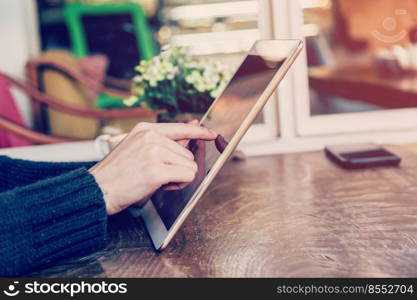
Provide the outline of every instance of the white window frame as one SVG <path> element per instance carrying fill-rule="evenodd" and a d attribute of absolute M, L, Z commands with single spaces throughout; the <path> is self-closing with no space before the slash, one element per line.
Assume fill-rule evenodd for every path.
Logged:
<path fill-rule="evenodd" d="M 296 103 L 297 115 L 297 124 L 298 134 L 306 136 L 340 133 L 359 132 L 378 130 L 408 129 L 417 127 L 417 109 L 413 108 L 407 109 L 398 109 L 370 112 L 312 116 L 310 112 L 310 102 L 304 99 L 309 99 L 308 74 L 306 58 L 305 53 L 295 66 L 297 75 L 303 80 L 298 80 L 294 99 Z M 293 38 L 302 38 L 302 33 L 303 17 L 301 4 L 302 0 L 283 0 L 290 3 L 287 16 L 289 29 Z M 343 118 L 343 122 L 339 121 Z"/>
<path fill-rule="evenodd" d="M 281 135 L 267 141 L 254 142 L 245 140 L 241 148 L 249 155 L 257 155 L 304 151 L 322 149 L 325 145 L 367 142 L 397 144 L 417 142 L 417 109 L 413 108 L 370 112 L 342 114 L 311 116 L 310 111 L 309 86 L 306 54 L 305 49 L 279 88 L 279 99 L 272 100 L 279 109 L 277 117 Z M 272 37 L 276 39 L 304 39 L 302 34 L 303 14 L 301 0 L 270 0 Z"/>
<path fill-rule="evenodd" d="M 263 111 L 263 123 L 252 125 L 245 137 L 242 143 L 255 143 L 273 141 L 280 135 L 279 131 L 278 112 L 278 98 L 276 92 L 267 103 Z M 258 26 L 261 39 L 273 39 L 273 17 L 271 13 L 273 0 L 258 0 L 259 4 Z"/>

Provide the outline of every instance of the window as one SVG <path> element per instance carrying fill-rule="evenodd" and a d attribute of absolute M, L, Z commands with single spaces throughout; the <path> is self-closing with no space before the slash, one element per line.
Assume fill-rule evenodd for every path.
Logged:
<path fill-rule="evenodd" d="M 417 114 L 413 100 L 417 95 L 413 90 L 414 82 L 417 77 L 403 66 L 396 65 L 395 59 L 409 48 L 409 34 L 417 26 L 412 16 L 417 10 L 417 6 L 409 1 L 387 0 L 382 1 L 368 0 L 359 2 L 350 0 L 298 0 L 291 8 L 291 17 L 297 19 L 297 15 L 301 14 L 302 22 L 299 26 L 298 33 L 306 42 L 306 63 L 307 67 L 304 71 L 308 78 L 308 90 L 304 92 L 304 100 L 297 98 L 297 127 L 299 135 L 308 135 L 405 129 L 416 127 Z"/>
<path fill-rule="evenodd" d="M 272 36 L 277 39 L 295 38 L 304 40 L 306 44 L 305 50 L 279 88 L 279 116 L 280 138 L 268 143 L 249 144 L 246 149 L 249 154 L 263 154 L 320 149 L 326 145 L 366 142 L 387 143 L 404 143 L 417 141 L 417 112 L 414 100 L 417 95 L 417 76 L 415 71 L 409 69 L 412 60 L 407 64 L 401 56 L 405 49 L 409 49 L 416 23 L 412 16 L 416 14 L 417 5 L 413 1 L 401 0 L 311 0 L 277 0 L 271 2 Z"/>
<path fill-rule="evenodd" d="M 171 43 L 189 47 L 193 55 L 205 56 L 226 63 L 236 69 L 254 41 L 263 38 L 271 38 L 270 1 L 246 0 L 186 1 L 167 0 L 162 13 L 164 25 L 158 32 L 158 39 L 161 44 Z M 263 114 L 259 116 L 249 132 L 245 138 L 246 142 L 255 142 L 266 140 L 275 139 L 278 134 L 277 124 L 276 101 L 270 101 Z"/>

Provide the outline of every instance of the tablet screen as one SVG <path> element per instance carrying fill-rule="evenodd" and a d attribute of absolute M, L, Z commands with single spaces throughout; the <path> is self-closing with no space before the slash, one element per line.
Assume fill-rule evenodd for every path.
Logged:
<path fill-rule="evenodd" d="M 212 105 L 206 117 L 202 122 L 205 127 L 215 130 L 220 135 L 215 141 L 207 142 L 191 140 L 189 147 L 194 154 L 199 168 L 194 181 L 186 187 L 180 190 L 170 191 L 158 190 L 152 198 L 153 203 L 168 231 L 181 212 L 187 204 L 228 143 L 238 130 L 249 113 L 285 60 L 286 56 L 270 54 L 271 50 L 267 51 L 269 55 L 259 55 L 260 50 L 255 48 L 260 43 L 258 42 L 244 60 L 232 78 L 228 85 L 216 101 Z M 291 54 L 287 50 L 286 55 Z"/>

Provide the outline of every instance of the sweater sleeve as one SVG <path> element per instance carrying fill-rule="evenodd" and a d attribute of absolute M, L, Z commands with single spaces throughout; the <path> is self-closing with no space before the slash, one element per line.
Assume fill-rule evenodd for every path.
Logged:
<path fill-rule="evenodd" d="M 13 159 L 6 156 L 0 156 L 0 192 L 1 192 L 18 187 L 28 185 L 47 178 L 57 176 L 63 173 L 77 169 L 82 167 L 89 168 L 93 166 L 96 162 L 40 162 L 18 159 Z"/>
<path fill-rule="evenodd" d="M 93 176 L 83 167 L 21 187 L 18 187 L 0 194 L 0 276 L 18 276 L 40 267 L 52 264 L 63 259 L 87 254 L 100 248 L 104 245 L 106 230 L 107 217 L 102 193 Z"/>

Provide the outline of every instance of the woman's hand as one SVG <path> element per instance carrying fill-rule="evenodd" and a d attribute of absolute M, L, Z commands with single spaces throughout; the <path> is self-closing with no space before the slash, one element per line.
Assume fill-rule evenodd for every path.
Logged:
<path fill-rule="evenodd" d="M 107 214 L 111 215 L 119 212 L 131 205 L 138 202 L 143 202 L 160 187 L 170 183 L 174 183 L 181 187 L 194 180 L 198 168 L 192 153 L 177 142 L 191 139 L 208 140 L 214 140 L 218 135 L 211 130 L 193 124 L 173 123 L 162 123 L 158 124 L 146 123 L 139 123 L 121 142 L 118 146 L 101 161 L 89 170 L 95 178 L 103 193 L 106 206 Z"/>

